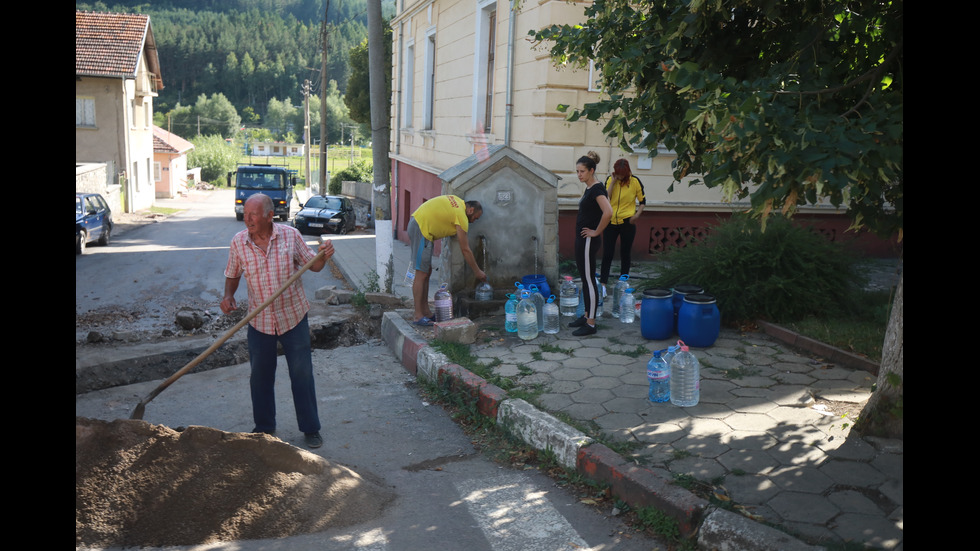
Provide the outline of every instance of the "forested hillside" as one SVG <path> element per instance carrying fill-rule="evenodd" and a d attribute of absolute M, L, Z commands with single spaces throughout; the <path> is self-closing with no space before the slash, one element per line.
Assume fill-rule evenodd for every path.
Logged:
<path fill-rule="evenodd" d="M 324 11 L 329 1 L 328 54 L 327 75 L 341 95 L 346 93 L 350 76 L 349 51 L 366 39 L 366 0 L 157 0 L 150 2 L 76 2 L 76 10 L 111 12 L 145 13 L 149 15 L 158 47 L 164 86 L 155 102 L 156 112 L 167 112 L 179 105 L 193 105 L 201 95 L 223 94 L 247 123 L 264 118 L 271 100 L 301 105 L 303 80 L 310 79 L 313 94 L 323 97 L 320 88 L 320 38 Z M 384 2 L 387 16 L 393 11 L 389 0 Z"/>

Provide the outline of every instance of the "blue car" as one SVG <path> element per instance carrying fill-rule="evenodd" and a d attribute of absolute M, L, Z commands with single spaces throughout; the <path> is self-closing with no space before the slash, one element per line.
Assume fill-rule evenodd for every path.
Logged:
<path fill-rule="evenodd" d="M 108 245 L 113 225 L 111 211 L 106 201 L 99 193 L 76 193 L 76 254 L 83 254 L 88 243 L 95 241 L 102 245 Z"/>
<path fill-rule="evenodd" d="M 341 196 L 311 196 L 293 219 L 293 225 L 303 234 L 321 234 L 326 233 L 345 234 L 355 228 L 355 214 L 353 204 L 350 198 Z"/>

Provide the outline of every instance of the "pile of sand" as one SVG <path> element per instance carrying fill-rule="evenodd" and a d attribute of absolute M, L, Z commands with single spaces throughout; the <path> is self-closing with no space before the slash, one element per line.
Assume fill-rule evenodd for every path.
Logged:
<path fill-rule="evenodd" d="M 225 432 L 205 427 L 190 427 L 182 432 L 136 420 L 102 421 L 76 417 L 76 545 L 111 546 L 138 546 L 189 545 L 248 539 L 278 538 L 356 524 L 376 517 L 394 498 L 393 491 L 365 479 L 350 469 L 266 435 Z"/>

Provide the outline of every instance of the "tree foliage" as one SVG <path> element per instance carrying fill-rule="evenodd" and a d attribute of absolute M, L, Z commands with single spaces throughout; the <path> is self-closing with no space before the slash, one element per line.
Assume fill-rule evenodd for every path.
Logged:
<path fill-rule="evenodd" d="M 599 100 L 579 107 L 559 106 L 572 121 L 582 118 L 604 122 L 604 132 L 628 150 L 638 147 L 656 154 L 658 143 L 676 151 L 672 176 L 720 189 L 727 200 L 750 198 L 753 211 L 761 215 L 780 210 L 791 214 L 797 206 L 822 200 L 846 207 L 853 223 L 886 234 L 903 231 L 903 0 L 805 0 L 798 2 L 744 0 L 597 0 L 585 9 L 582 25 L 555 25 L 530 34 L 549 46 L 552 59 L 560 65 L 594 62 L 604 91 Z"/>
<path fill-rule="evenodd" d="M 219 135 L 209 135 L 205 136 L 199 136 L 190 140 L 195 146 L 188 155 L 188 166 L 201 167 L 202 171 L 202 178 L 206 181 L 221 184 L 225 183 L 227 174 L 235 169 L 240 158 L 239 149 L 229 143 Z"/>
<path fill-rule="evenodd" d="M 370 89 L 368 49 L 368 41 L 366 37 L 361 44 L 351 49 L 349 54 L 351 71 L 347 92 L 344 96 L 344 101 L 350 112 L 350 117 L 356 122 L 369 125 L 371 121 L 370 112 Z M 386 97 L 390 98 L 392 90 L 391 81 L 392 67 L 391 63 L 392 53 L 392 29 L 386 20 L 383 26 L 385 49 L 384 53 L 386 82 Z M 385 120 L 390 119 L 390 102 L 386 103 L 388 111 L 385 116 Z"/>

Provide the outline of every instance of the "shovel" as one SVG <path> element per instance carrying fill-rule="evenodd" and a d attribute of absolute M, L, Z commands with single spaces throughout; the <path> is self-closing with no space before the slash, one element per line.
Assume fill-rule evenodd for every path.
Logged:
<path fill-rule="evenodd" d="M 267 307 L 287 289 L 323 255 L 323 251 L 319 251 L 316 255 L 295 273 L 272 295 L 268 298 L 216 341 L 212 345 L 167 379 L 145 397 L 136 407 L 129 419 L 142 419 L 147 404 L 169 386 L 196 366 L 216 350 L 257 315 Z"/>

